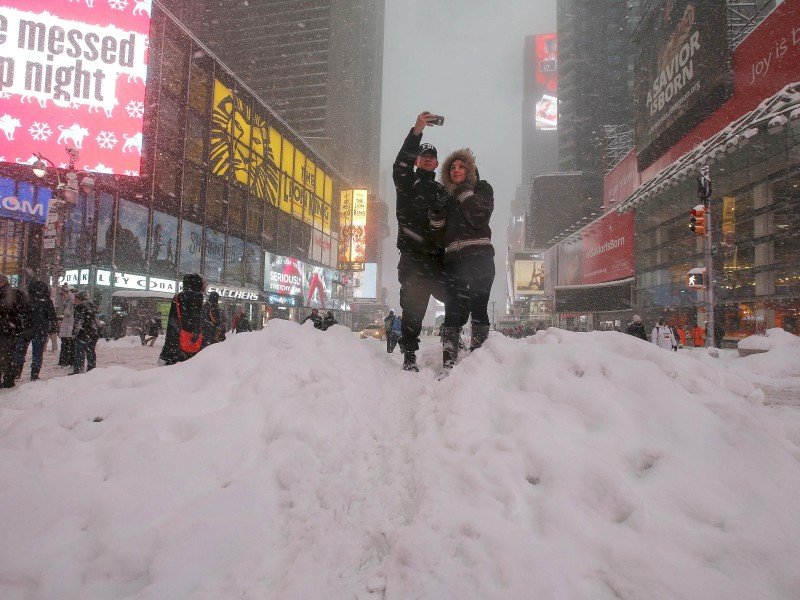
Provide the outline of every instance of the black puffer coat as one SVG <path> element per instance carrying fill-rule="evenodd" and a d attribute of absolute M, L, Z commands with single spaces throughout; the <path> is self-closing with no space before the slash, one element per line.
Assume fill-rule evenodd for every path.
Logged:
<path fill-rule="evenodd" d="M 49 334 L 53 329 L 57 319 L 54 306 L 47 285 L 41 281 L 32 281 L 28 287 L 28 294 L 31 307 L 31 321 L 32 337 L 38 337 Z"/>
<path fill-rule="evenodd" d="M 431 208 L 429 212 L 430 225 L 438 242 L 445 248 L 444 263 L 457 260 L 463 257 L 483 255 L 494 256 L 494 249 L 491 242 L 492 233 L 489 224 L 494 205 L 493 190 L 487 182 L 478 179 L 478 174 L 474 156 L 470 150 L 465 148 L 454 152 L 443 163 L 441 173 L 442 184 L 447 196 L 446 200 L 441 200 L 442 207 Z M 455 160 L 460 160 L 465 163 L 467 174 L 466 181 L 457 185 L 451 181 L 449 170 Z"/>
<path fill-rule="evenodd" d="M 179 342 L 181 328 L 190 333 L 197 336 L 202 335 L 203 316 L 202 311 L 204 282 L 202 277 L 198 274 L 186 274 L 183 280 L 183 290 L 174 297 L 170 307 L 167 326 L 165 332 L 164 344 L 160 357 L 166 365 L 170 365 L 187 360 L 196 354 L 184 352 L 180 347 Z M 177 316 L 180 311 L 180 318 Z"/>
<path fill-rule="evenodd" d="M 430 225 L 427 214 L 432 198 L 441 191 L 441 185 L 435 182 L 435 173 L 414 168 L 419 151 L 421 136 L 414 135 L 413 128 L 406 137 L 393 165 L 393 179 L 397 193 L 396 214 L 398 225 L 397 247 L 401 253 L 416 253 L 425 256 L 442 257 L 442 249 L 434 242 L 430 229 Z M 423 192 L 423 186 L 418 185 L 421 180 L 429 183 Z"/>

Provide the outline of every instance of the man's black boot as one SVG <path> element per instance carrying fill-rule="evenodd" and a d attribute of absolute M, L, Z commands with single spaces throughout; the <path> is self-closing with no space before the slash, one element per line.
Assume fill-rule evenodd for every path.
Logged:
<path fill-rule="evenodd" d="M 402 367 L 404 371 L 416 372 L 420 371 L 419 370 L 416 363 L 416 356 L 414 351 L 404 352 L 404 362 Z"/>
<path fill-rule="evenodd" d="M 470 349 L 472 351 L 481 347 L 488 337 L 490 326 L 488 325 L 477 324 L 473 321 L 472 326 L 471 342 Z"/>
<path fill-rule="evenodd" d="M 446 372 L 453 368 L 458 357 L 460 336 L 460 327 L 442 326 L 441 331 L 441 335 L 443 347 L 443 367 Z"/>
<path fill-rule="evenodd" d="M 31 376 L 30 381 L 35 381 L 39 379 L 39 376 L 40 368 L 36 368 L 32 367 L 31 370 Z"/>

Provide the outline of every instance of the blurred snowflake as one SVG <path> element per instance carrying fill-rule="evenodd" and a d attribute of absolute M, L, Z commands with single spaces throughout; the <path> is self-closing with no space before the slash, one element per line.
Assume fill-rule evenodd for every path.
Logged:
<path fill-rule="evenodd" d="M 109 6 L 113 9 L 122 11 L 126 8 L 128 4 L 128 0 L 108 0 Z"/>

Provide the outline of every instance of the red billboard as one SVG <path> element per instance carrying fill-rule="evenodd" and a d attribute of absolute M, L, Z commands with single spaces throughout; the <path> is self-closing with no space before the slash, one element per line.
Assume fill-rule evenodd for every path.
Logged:
<path fill-rule="evenodd" d="M 558 244 L 558 285 L 587 285 L 611 282 L 634 276 L 634 212 L 619 213 L 611 211 L 578 232 L 571 238 Z"/>
<path fill-rule="evenodd" d="M 33 153 L 41 153 L 59 166 L 66 167 L 68 163 L 67 147 L 74 147 L 79 153 L 75 169 L 138 176 L 141 162 L 142 130 L 150 22 L 150 0 L 119 0 L 33 3 L 29 0 L 0 0 L 0 161 L 20 164 L 31 163 Z"/>

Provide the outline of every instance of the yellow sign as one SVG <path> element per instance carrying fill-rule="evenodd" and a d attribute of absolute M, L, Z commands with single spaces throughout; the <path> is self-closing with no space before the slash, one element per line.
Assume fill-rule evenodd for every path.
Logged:
<path fill-rule="evenodd" d="M 340 223 L 339 252 L 339 269 L 350 270 L 356 270 L 363 269 L 363 264 L 366 259 L 366 236 L 367 214 L 367 190 L 363 189 L 343 190 L 341 194 Z"/>
<path fill-rule="evenodd" d="M 331 220 L 333 181 L 328 175 L 275 129 L 267 126 L 266 121 L 222 83 L 216 79 L 214 87 L 214 111 L 212 116 L 210 161 L 212 173 L 224 177 L 233 176 L 235 180 L 249 188 L 252 195 L 305 222 L 313 225 L 327 234 L 331 234 Z"/>

